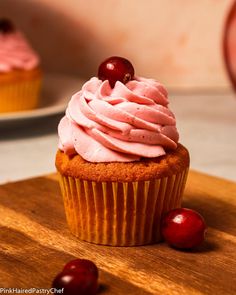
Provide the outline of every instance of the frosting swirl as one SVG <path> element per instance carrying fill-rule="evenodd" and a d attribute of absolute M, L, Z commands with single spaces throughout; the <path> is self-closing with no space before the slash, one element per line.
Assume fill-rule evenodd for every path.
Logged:
<path fill-rule="evenodd" d="M 110 87 L 108 80 L 102 81 L 95 77 L 85 83 L 80 91 L 73 95 L 67 107 L 65 116 L 61 120 L 58 127 L 59 139 L 59 149 L 68 154 L 78 153 L 86 160 L 92 162 L 127 162 L 139 160 L 142 157 L 156 157 L 165 155 L 165 149 L 175 149 L 179 138 L 176 126 L 175 117 L 168 107 L 168 95 L 166 90 L 161 84 L 154 80 L 138 77 L 124 85 L 123 83 L 117 81 L 114 88 Z"/>
<path fill-rule="evenodd" d="M 13 31 L 8 33 L 0 33 L 0 73 L 5 73 L 9 72 L 14 69 L 30 70 L 38 66 L 39 62 L 39 58 L 35 51 L 31 47 L 21 32 L 17 31 Z"/>

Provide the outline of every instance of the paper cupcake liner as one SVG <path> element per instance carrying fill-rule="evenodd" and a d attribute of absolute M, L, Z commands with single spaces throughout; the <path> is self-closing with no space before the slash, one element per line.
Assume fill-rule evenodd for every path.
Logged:
<path fill-rule="evenodd" d="M 160 221 L 163 214 L 171 209 L 181 207 L 182 196 L 188 172 L 188 168 L 180 173 L 169 177 L 148 181 L 122 182 L 97 182 L 78 179 L 61 175 L 60 182 L 64 203 L 67 221 L 70 229 L 73 234 L 82 240 L 98 244 L 117 246 L 131 246 L 155 243 L 161 240 L 160 229 Z"/>
<path fill-rule="evenodd" d="M 22 81 L 11 83 L 6 83 L 0 86 L 0 95 L 1 101 L 0 108 L 0 112 L 11 112 L 25 110 L 33 109 L 37 106 L 39 97 L 39 93 L 41 85 L 41 78 L 35 78 L 31 80 Z"/>

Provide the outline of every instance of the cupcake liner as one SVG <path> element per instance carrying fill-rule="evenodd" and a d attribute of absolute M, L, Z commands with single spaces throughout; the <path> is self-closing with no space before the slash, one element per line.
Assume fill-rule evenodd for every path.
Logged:
<path fill-rule="evenodd" d="M 163 214 L 171 209 L 180 207 L 184 188 L 188 172 L 188 168 L 183 171 L 175 175 L 159 179 L 147 181 L 121 182 L 98 182 L 78 179 L 61 175 L 60 182 L 64 203 L 67 221 L 70 229 L 73 234 L 82 240 L 98 244 L 117 246 L 131 246 L 155 243 L 161 240 L 160 229 L 160 221 Z"/>
<path fill-rule="evenodd" d="M 40 77 L 29 80 L 9 83 L 6 83 L 0 86 L 0 95 L 1 101 L 0 108 L 0 112 L 11 112 L 32 109 L 37 107 L 39 95 L 41 84 L 41 78 Z"/>

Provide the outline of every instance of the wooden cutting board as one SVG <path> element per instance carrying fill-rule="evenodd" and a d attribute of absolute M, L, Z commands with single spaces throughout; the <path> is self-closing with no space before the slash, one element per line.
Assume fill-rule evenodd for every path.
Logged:
<path fill-rule="evenodd" d="M 164 243 L 153 245 L 137 247 L 112 247 L 95 245 L 80 241 L 71 235 L 67 228 L 62 201 L 56 175 L 51 175 L 8 184 L 0 186 L 0 287 L 31 288 L 50 288 L 52 279 L 62 268 L 65 263 L 77 257 L 91 259 L 97 264 L 100 270 L 100 281 L 101 289 L 99 294 L 169 294 L 173 295 L 196 294 L 236 294 L 236 202 L 236 183 L 194 172 L 190 172 L 184 197 L 184 206 L 195 209 L 204 216 L 209 227 L 206 241 L 198 251 L 188 252 L 175 250 L 169 247 Z"/>

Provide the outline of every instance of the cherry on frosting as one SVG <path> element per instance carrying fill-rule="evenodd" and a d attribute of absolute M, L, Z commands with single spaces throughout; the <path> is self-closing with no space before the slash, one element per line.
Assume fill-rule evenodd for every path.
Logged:
<path fill-rule="evenodd" d="M 11 21 L 7 19 L 0 19 L 0 32 L 5 33 L 13 32 L 14 31 L 14 27 Z"/>
<path fill-rule="evenodd" d="M 116 81 L 120 81 L 125 84 L 129 81 L 133 79 L 134 75 L 134 70 L 133 66 L 130 61 L 122 57 L 116 56 L 112 56 L 101 63 L 98 70 L 98 78 L 103 81 L 108 80 L 110 84 L 111 87 L 113 88 L 116 82 Z"/>
<path fill-rule="evenodd" d="M 179 209 L 174 209 L 168 212 L 167 214 L 163 216 L 161 225 L 161 229 L 162 235 L 166 242 L 172 246 L 181 249 L 189 249 L 194 248 L 198 246 L 203 242 L 205 235 L 206 229 L 206 225 L 204 220 L 202 216 L 197 212 L 193 210 L 185 208 L 177 208 Z"/>

